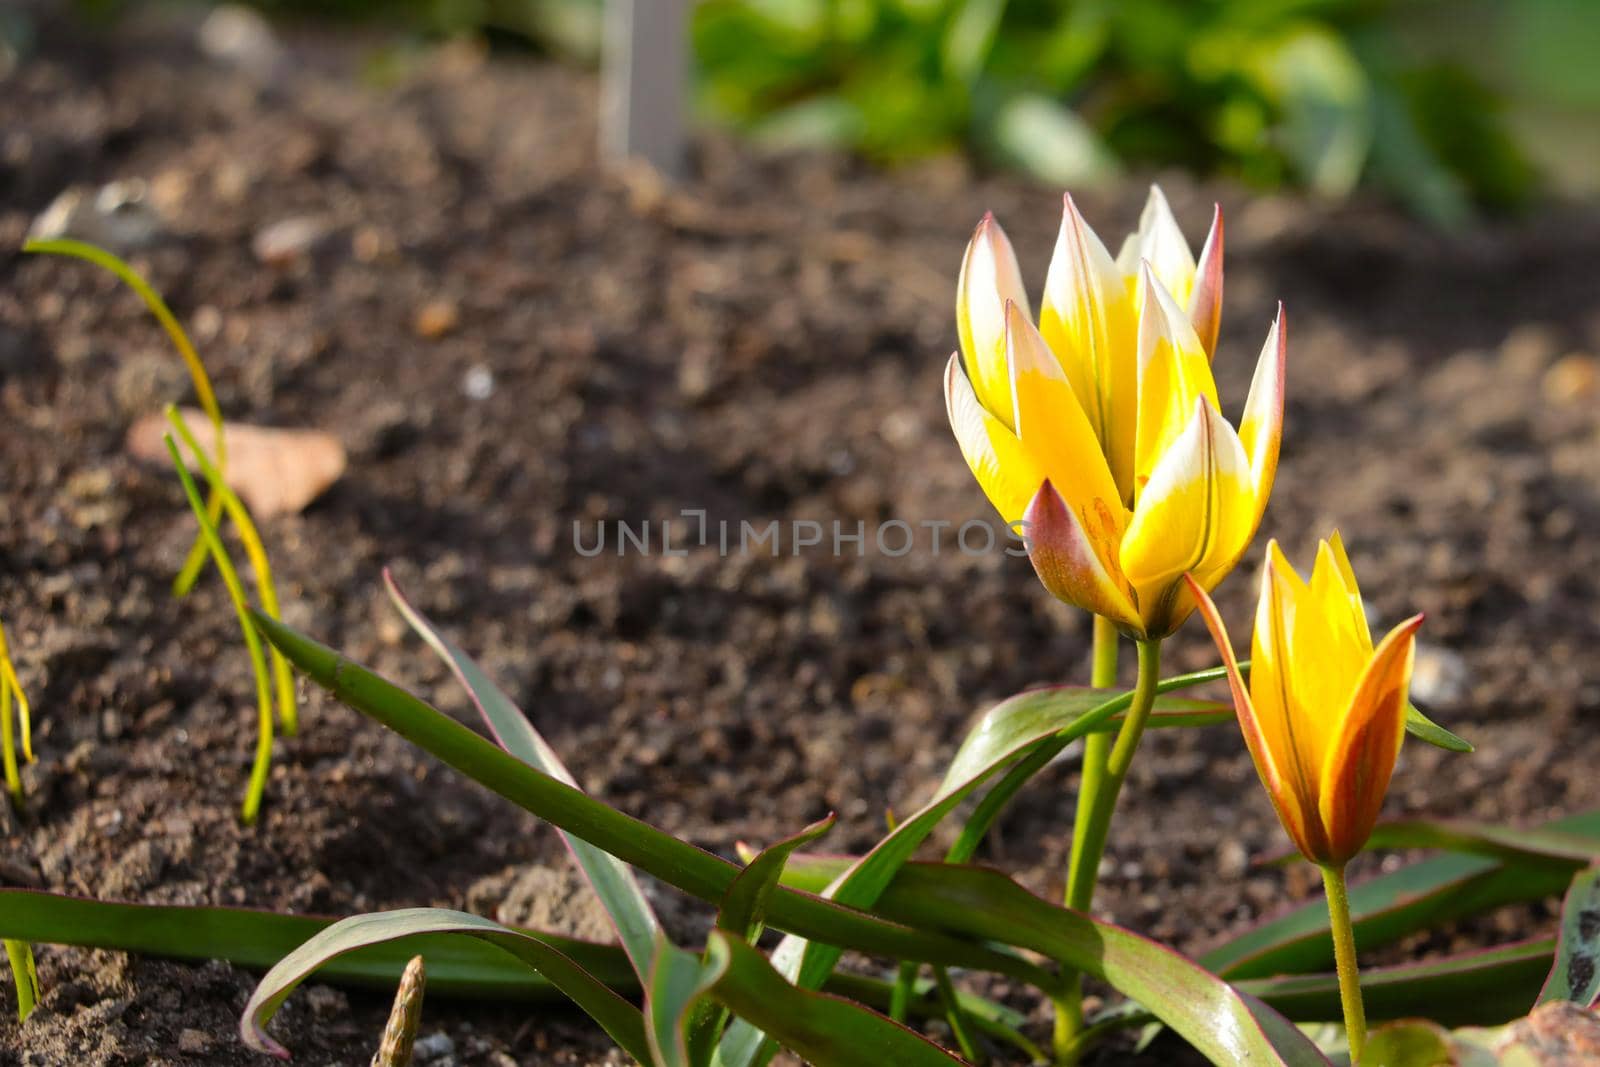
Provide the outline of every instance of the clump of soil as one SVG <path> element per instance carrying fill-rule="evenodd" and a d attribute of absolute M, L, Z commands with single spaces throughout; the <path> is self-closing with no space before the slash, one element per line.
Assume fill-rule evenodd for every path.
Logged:
<path fill-rule="evenodd" d="M 34 216 L 69 184 L 144 179 L 162 233 L 134 257 L 196 335 L 230 418 L 338 432 L 352 457 L 346 477 L 305 513 L 264 524 L 291 620 L 466 719 L 466 704 L 380 594 L 381 565 L 500 678 L 596 795 L 713 851 L 772 840 L 837 810 L 830 848 L 859 849 L 930 792 L 975 711 L 1022 687 L 1086 677 L 1087 620 L 1046 597 L 1023 560 L 949 551 L 804 551 L 584 556 L 573 543 L 573 523 L 660 521 L 702 508 L 711 522 L 866 524 L 990 518 L 944 422 L 939 377 L 953 341 L 953 281 L 970 226 L 988 208 L 1004 221 L 1037 288 L 1059 221 L 1059 193 L 943 160 L 889 175 L 825 153 L 771 159 L 712 135 L 696 143 L 695 179 L 675 191 L 597 169 L 592 77 L 560 66 L 452 49 L 401 55 L 381 83 L 366 75 L 377 41 L 287 32 L 282 61 L 253 76 L 202 57 L 187 24 L 125 24 L 108 36 L 41 15 L 35 49 L 1 82 L 0 249 L 17 249 Z M 1276 300 L 1288 305 L 1291 366 L 1287 440 L 1267 527 L 1299 561 L 1336 524 L 1383 621 L 1425 610 L 1437 718 L 1480 745 L 1469 758 L 1408 744 L 1389 802 L 1392 813 L 1534 820 L 1595 805 L 1600 636 L 1600 428 L 1591 372 L 1600 341 L 1600 211 L 1572 206 L 1450 238 L 1367 204 L 1332 207 L 1162 176 L 1181 219 L 1196 238 L 1216 197 L 1229 214 L 1228 293 L 1218 371 L 1227 411 L 1237 413 Z M 3 880 L 109 899 L 246 905 L 333 914 L 412 904 L 500 908 L 525 885 L 516 871 L 564 862 L 550 830 L 309 689 L 301 737 L 279 741 L 261 824 L 236 824 L 253 739 L 251 678 L 228 605 L 214 576 L 181 603 L 166 591 L 193 533 L 174 478 L 124 455 L 126 427 L 187 388 L 163 337 L 133 296 L 85 264 L 0 252 L 0 433 L 7 473 L 0 527 L 0 602 L 38 718 L 26 813 L 7 822 Z M 1152 735 L 1126 790 L 1098 910 L 1191 952 L 1315 890 L 1305 872 L 1248 865 L 1283 842 L 1235 730 Z M 42 948 L 43 1007 L 25 1027 L 0 1012 L 0 1064 L 254 1064 L 232 1034 L 251 974 L 77 949 Z M 575 1014 L 430 1000 L 424 1033 L 443 1032 L 460 1064 L 606 1063 L 605 1042 Z M 1077 765 L 1067 759 L 1025 791 L 982 856 L 1048 895 L 1058 894 Z M 293 998 L 274 1027 L 303 1064 L 366 1062 L 383 1022 L 382 998 L 314 988 Z M 1082 204 L 1108 241 L 1133 223 L 1145 190 L 1133 180 Z M 1168 644 L 1173 670 L 1215 662 L 1194 624 Z M 1221 589 L 1223 611 L 1243 633 L 1253 584 L 1243 572 Z"/>

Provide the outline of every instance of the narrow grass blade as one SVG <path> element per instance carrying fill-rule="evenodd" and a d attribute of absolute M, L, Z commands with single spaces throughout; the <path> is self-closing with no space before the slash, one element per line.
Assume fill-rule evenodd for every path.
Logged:
<path fill-rule="evenodd" d="M 356 949 L 419 934 L 456 934 L 474 937 L 498 947 L 545 976 L 603 1028 L 626 1052 L 647 1063 L 649 1053 L 640 1012 L 560 950 L 559 945 L 538 935 L 516 931 L 476 915 L 443 909 L 417 908 L 355 916 L 328 926 L 279 962 L 262 979 L 246 1005 L 240 1024 L 241 1037 L 247 1047 L 287 1060 L 288 1051 L 266 1034 L 264 1027 L 294 988 L 329 960 Z"/>
<path fill-rule="evenodd" d="M 267 663 L 259 637 L 251 623 L 250 608 L 241 583 L 214 524 L 181 458 L 174 440 L 169 434 L 164 439 L 192 510 L 201 529 L 202 541 L 209 549 L 221 574 L 242 629 L 254 670 L 257 690 L 258 716 L 257 744 L 250 778 L 241 810 L 241 819 L 245 825 L 253 824 L 258 815 L 269 772 L 273 731 L 272 699 Z"/>
<path fill-rule="evenodd" d="M 420 1025 L 426 980 L 425 959 L 419 955 L 411 959 L 402 975 L 380 1045 L 369 1067 L 411 1067 L 416 1034 Z"/>
<path fill-rule="evenodd" d="M 441 631 L 406 599 L 386 569 L 383 576 L 390 597 L 404 618 L 447 665 L 469 695 L 499 745 L 511 755 L 575 790 L 579 785 L 554 751 L 505 692 L 464 652 L 442 635 Z M 660 925 L 630 868 L 612 855 L 561 829 L 560 835 L 609 916 L 641 979 L 652 973 L 654 948 L 661 936 Z"/>
<path fill-rule="evenodd" d="M 208 483 L 213 496 L 220 499 L 240 538 L 255 577 L 263 611 L 274 619 L 281 616 L 269 559 L 247 508 L 225 481 L 221 472 L 197 442 L 175 405 L 167 404 L 165 416 L 196 460 Z M 298 733 L 298 712 L 292 671 L 285 657 L 274 647 L 271 651 L 271 663 L 276 689 L 279 721 L 288 736 Z"/>
<path fill-rule="evenodd" d="M 1510 903 L 1537 900 L 1565 892 L 1573 874 L 1572 866 L 1549 862 L 1501 862 L 1486 856 L 1447 853 L 1352 886 L 1350 900 L 1358 947 L 1367 950 L 1394 942 L 1414 932 Z M 1326 906 L 1319 898 L 1283 912 L 1202 955 L 1202 964 L 1232 979 L 1321 971 L 1333 965 Z M 1600 841 L 1600 812 L 1591 812 L 1556 821 L 1541 828 Z"/>
<path fill-rule="evenodd" d="M 12 662 L 3 624 L 0 624 L 0 769 L 6 791 L 13 805 L 20 810 L 24 799 L 17 754 L 17 733 L 20 732 L 22 758 L 30 763 L 34 760 L 31 743 L 31 709 Z"/>
<path fill-rule="evenodd" d="M 1553 966 L 1537 998 L 1539 1005 L 1555 1001 L 1569 1001 L 1587 1008 L 1594 1007 L 1600 999 L 1600 868 L 1590 867 L 1574 877 L 1563 903 Z"/>
<path fill-rule="evenodd" d="M 216 462 L 220 469 L 226 469 L 226 450 L 222 431 L 223 421 L 208 374 L 193 345 L 166 303 L 139 273 L 114 254 L 86 242 L 63 238 L 28 240 L 23 247 L 23 252 L 63 255 L 88 261 L 112 273 L 137 294 L 165 330 L 188 369 L 198 401 L 216 431 L 218 454 Z M 197 538 L 174 584 L 174 594 L 181 597 L 191 589 L 204 562 L 206 549 L 203 538 Z M 220 521 L 223 504 L 220 496 L 214 492 L 207 504 L 207 513 L 213 525 Z"/>
<path fill-rule="evenodd" d="M 22 755 L 25 762 L 33 763 L 35 759 L 31 742 L 31 707 L 16 672 L 3 625 L 0 625 L 0 690 L 8 690 L 16 703 Z"/>
<path fill-rule="evenodd" d="M 724 931 L 713 931 L 708 946 L 708 957 L 718 976 L 709 991 L 725 1006 L 809 1062 L 836 1067 L 949 1067 L 964 1062 L 918 1035 L 861 1005 L 834 996 L 802 990 L 788 983 L 761 953 Z"/>
<path fill-rule="evenodd" d="M 741 869 L 607 805 L 534 769 L 413 696 L 285 624 L 255 612 L 255 626 L 301 670 L 338 699 L 384 725 L 497 794 L 622 860 L 701 900 L 719 904 Z M 1043 989 L 1056 982 L 1047 970 L 1015 954 L 955 937 L 911 929 L 817 897 L 784 890 L 774 894 L 768 909 L 769 923 L 782 929 L 874 954 L 995 972 Z"/>
<path fill-rule="evenodd" d="M 40 994 L 40 990 L 35 961 L 29 942 L 7 939 L 3 942 L 16 990 L 18 1019 L 25 1022 L 36 1007 Z"/>

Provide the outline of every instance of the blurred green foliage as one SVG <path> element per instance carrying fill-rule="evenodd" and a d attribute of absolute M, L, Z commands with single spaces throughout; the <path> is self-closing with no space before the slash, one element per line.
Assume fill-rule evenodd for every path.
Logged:
<path fill-rule="evenodd" d="M 1583 179 L 1600 164 L 1600 135 L 1586 142 L 1581 132 L 1600 124 L 1600 80 L 1593 60 L 1600 43 L 1600 0 L 697 0 L 691 17 L 700 113 L 771 143 L 842 146 L 887 163 L 953 150 L 1026 171 L 1055 185 L 1094 184 L 1130 167 L 1170 166 L 1235 177 L 1258 187 L 1299 186 L 1336 198 L 1363 184 L 1380 188 L 1434 221 L 1456 224 L 1480 209 L 1515 209 L 1537 191 L 1540 171 Z M 593 61 L 599 53 L 603 0 L 255 0 L 267 13 L 364 18 L 435 36 L 475 31 Z M 132 0 L 78 0 L 79 4 L 120 6 Z"/>
<path fill-rule="evenodd" d="M 964 147 L 1061 185 L 1094 182 L 1124 165 L 1175 165 L 1203 173 L 1226 173 L 1260 186 L 1300 184 L 1332 197 L 1345 195 L 1364 179 L 1377 182 L 1435 220 L 1457 222 L 1478 205 L 1504 209 L 1522 203 L 1534 189 L 1534 172 L 1504 126 L 1496 96 L 1463 65 L 1420 57 L 1392 30 L 1396 8 L 1425 6 L 1418 0 L 840 0 L 702 0 L 693 26 L 704 108 L 768 139 L 846 144 L 876 158 L 893 160 Z"/>

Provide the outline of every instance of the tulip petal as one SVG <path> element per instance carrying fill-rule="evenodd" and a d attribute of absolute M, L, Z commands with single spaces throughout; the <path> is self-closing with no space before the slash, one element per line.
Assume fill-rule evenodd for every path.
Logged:
<path fill-rule="evenodd" d="M 1120 558 L 1122 569 L 1137 591 L 1142 613 L 1150 621 L 1158 600 L 1173 595 L 1184 572 L 1194 571 L 1202 583 L 1220 581 L 1219 565 L 1236 561 L 1253 534 L 1254 504 L 1245 454 L 1233 429 L 1204 396 L 1194 400 L 1188 426 L 1173 441 L 1142 491 L 1122 544 Z"/>
<path fill-rule="evenodd" d="M 1318 637 L 1330 646 L 1324 651 L 1328 658 L 1338 662 L 1332 669 L 1346 679 L 1358 678 L 1372 654 L 1372 646 L 1358 590 L 1353 590 L 1354 578 L 1336 530 L 1331 539 L 1320 542 L 1309 587 L 1315 613 L 1328 624 L 1326 634 Z"/>
<path fill-rule="evenodd" d="M 1304 584 L 1284 557 L 1276 541 L 1268 545 L 1252 639 L 1250 690 L 1265 748 L 1272 753 L 1283 784 L 1276 802 L 1286 830 L 1300 851 L 1315 862 L 1324 858 L 1329 850 L 1318 807 L 1317 773 L 1324 759 L 1315 725 L 1307 722 L 1303 708 L 1294 695 L 1292 684 L 1297 665 L 1291 657 L 1292 638 L 1304 600 Z"/>
<path fill-rule="evenodd" d="M 1283 826 L 1296 846 L 1304 852 L 1308 841 L 1306 812 L 1299 792 L 1286 779 L 1278 764 L 1278 757 L 1257 713 L 1250 689 L 1242 676 L 1230 638 L 1217 608 L 1207 592 L 1193 576 L 1185 575 L 1186 588 L 1194 599 L 1199 613 L 1218 648 L 1227 673 L 1238 720 L 1248 751 Z M 1252 665 L 1252 681 L 1258 667 Z"/>
<path fill-rule="evenodd" d="M 1334 731 L 1321 773 L 1319 811 L 1329 839 L 1331 863 L 1344 863 L 1365 845 L 1379 814 L 1404 734 L 1407 695 L 1414 657 L 1415 635 L 1424 618 L 1419 614 L 1395 627 L 1377 647 Z"/>
<path fill-rule="evenodd" d="M 1286 372 L 1286 350 L 1287 326 L 1281 303 L 1260 355 L 1240 421 L 1238 434 L 1249 460 L 1258 509 L 1257 522 L 1265 509 L 1277 468 L 1283 427 Z"/>
<path fill-rule="evenodd" d="M 1223 291 L 1224 224 L 1221 207 L 1216 205 L 1212 225 L 1202 250 L 1196 270 L 1193 291 L 1187 303 L 1190 320 L 1208 356 L 1214 359 L 1220 327 Z"/>
<path fill-rule="evenodd" d="M 961 352 L 977 397 L 985 408 L 1009 426 L 1011 418 L 1010 391 L 1004 353 L 1005 307 L 1009 300 L 1031 315 L 1027 296 L 1012 244 L 991 214 L 983 216 L 967 248 L 959 278 L 957 300 L 957 325 Z"/>
<path fill-rule="evenodd" d="M 1064 200 L 1063 219 L 1046 280 L 1040 319 L 1041 334 L 1058 359 L 1096 434 L 1125 501 L 1132 500 L 1135 415 L 1137 404 L 1137 366 L 1135 358 L 1135 310 L 1122 274 L 1069 195 Z"/>
<path fill-rule="evenodd" d="M 1141 621 L 1114 563 L 1117 532 L 1112 514 L 1105 501 L 1096 501 L 1097 508 L 1080 517 L 1047 479 L 1027 508 L 1023 533 L 1029 556 L 1043 585 L 1057 598 L 1104 617 L 1133 632 L 1142 634 Z"/>
<path fill-rule="evenodd" d="M 1138 230 L 1127 238 L 1119 252 L 1116 264 L 1126 277 L 1134 278 L 1144 261 L 1150 264 L 1156 276 L 1182 306 L 1188 306 L 1196 278 L 1196 264 L 1189 246 L 1159 185 L 1152 184 L 1140 218 Z"/>
<path fill-rule="evenodd" d="M 1127 522 L 1126 509 L 1091 425 L 1056 359 L 1038 331 L 1014 303 L 1007 306 L 1007 357 L 1010 373 L 1016 435 L 1043 466 L 1051 480 L 1073 511 L 1085 517 L 1105 511 L 1107 529 L 1115 535 L 1109 543 L 1115 547 Z M 1101 554 L 1106 558 L 1114 558 L 1114 552 Z"/>
<path fill-rule="evenodd" d="M 1139 334 L 1137 348 L 1137 416 L 1135 458 L 1135 505 L 1158 463 L 1167 455 L 1174 440 L 1187 429 L 1199 398 L 1207 399 L 1214 410 L 1219 403 L 1208 359 L 1190 322 L 1147 263 L 1141 270 L 1139 286 Z"/>
<path fill-rule="evenodd" d="M 1359 634 L 1366 651 L 1370 656 L 1373 646 L 1363 600 L 1339 532 L 1335 529 L 1328 540 L 1333 560 L 1347 596 L 1353 627 Z"/>
<path fill-rule="evenodd" d="M 978 482 L 1004 521 L 1012 523 L 1022 519 L 1029 503 L 1046 477 L 1044 469 L 1009 428 L 980 404 L 956 354 L 952 354 L 945 374 L 945 391 L 948 417 L 961 450 Z"/>

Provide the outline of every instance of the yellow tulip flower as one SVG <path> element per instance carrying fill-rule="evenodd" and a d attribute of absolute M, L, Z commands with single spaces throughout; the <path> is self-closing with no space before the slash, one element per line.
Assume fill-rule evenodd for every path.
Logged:
<path fill-rule="evenodd" d="M 979 223 L 963 267 L 957 300 L 961 352 L 951 357 L 945 378 L 947 412 L 965 458 L 1004 522 L 1019 526 L 1043 584 L 1056 596 L 1107 618 L 1135 638 L 1156 639 L 1176 630 L 1195 605 L 1181 577 L 1191 571 L 1208 590 L 1242 557 L 1259 524 L 1276 469 L 1283 412 L 1285 333 L 1281 310 L 1263 349 L 1238 431 L 1221 416 L 1209 355 L 1193 323 L 1192 310 L 1220 292 L 1220 223 L 1201 261 L 1218 263 L 1216 282 L 1207 281 L 1211 268 L 1195 270 L 1158 192 L 1123 256 L 1147 253 L 1132 284 L 1067 199 L 1061 234 L 1047 280 L 1040 328 L 1034 326 L 1011 245 L 991 216 Z M 1190 311 L 1184 310 L 1159 273 L 1189 287 Z"/>
<path fill-rule="evenodd" d="M 1214 604 L 1198 584 L 1191 586 L 1203 616 L 1223 656 L 1245 741 L 1285 829 L 1303 856 L 1324 867 L 1340 868 L 1365 845 L 1378 816 L 1404 735 L 1408 689 L 1421 614 L 1399 624 L 1374 648 L 1357 584 L 1338 533 L 1320 544 L 1311 579 L 1306 583 L 1289 565 L 1275 541 L 1268 546 L 1254 631 L 1248 688 L 1242 678 L 1229 638 Z"/>

